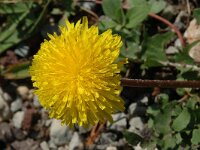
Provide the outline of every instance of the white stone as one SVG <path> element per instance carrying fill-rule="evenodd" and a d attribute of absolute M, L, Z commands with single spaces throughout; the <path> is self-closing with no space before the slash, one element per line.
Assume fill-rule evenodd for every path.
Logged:
<path fill-rule="evenodd" d="M 111 127 L 109 128 L 116 130 L 122 131 L 126 129 L 127 123 L 126 119 L 127 117 L 125 113 L 117 113 L 112 115 L 113 121 L 115 123 L 111 124 Z M 110 125 L 109 121 L 107 125 L 110 126 Z"/>
<path fill-rule="evenodd" d="M 24 111 L 19 111 L 15 113 L 12 120 L 13 120 L 13 123 L 14 127 L 18 128 L 19 130 L 21 128 L 23 119 L 24 119 Z"/>
<path fill-rule="evenodd" d="M 83 148 L 84 147 L 79 135 L 77 132 L 74 132 L 73 136 L 69 144 L 69 150 L 74 150 L 79 149 L 77 150 L 82 150 Z"/>
<path fill-rule="evenodd" d="M 113 146 L 110 146 L 105 149 L 107 150 L 117 150 L 117 148 Z"/>
<path fill-rule="evenodd" d="M 44 141 L 40 143 L 40 146 L 42 150 L 49 150 L 49 147 L 46 141 Z"/>
<path fill-rule="evenodd" d="M 141 131 L 144 127 L 144 125 L 140 117 L 133 117 L 135 118 L 131 118 L 129 122 L 130 126 L 128 130 L 128 131 L 136 133 L 140 133 L 138 132 Z"/>
<path fill-rule="evenodd" d="M 73 131 L 65 125 L 61 125 L 61 121 L 54 119 L 52 122 L 50 129 L 50 137 L 51 141 L 57 145 L 57 146 L 62 145 L 67 143 L 71 140 L 73 133 Z"/>
<path fill-rule="evenodd" d="M 135 111 L 137 107 L 137 103 L 132 103 L 129 107 L 128 111 L 130 115 L 134 115 L 133 114 Z"/>
<path fill-rule="evenodd" d="M 18 98 L 19 99 L 17 99 L 11 103 L 11 111 L 14 112 L 15 112 L 21 109 L 22 107 L 22 100 Z"/>
<path fill-rule="evenodd" d="M 10 95 L 8 93 L 4 92 L 3 95 L 3 96 L 5 100 L 5 101 L 10 102 L 12 101 L 12 99 Z"/>
<path fill-rule="evenodd" d="M 148 103 L 148 97 L 146 95 L 141 101 L 141 103 L 146 104 Z"/>
<path fill-rule="evenodd" d="M 134 145 L 134 150 L 147 150 L 147 148 L 143 149 L 140 144 L 139 142 L 135 147 Z"/>
<path fill-rule="evenodd" d="M 22 99 L 27 99 L 29 96 L 29 91 L 28 87 L 24 86 L 19 86 L 17 89 L 18 94 L 20 95 Z"/>

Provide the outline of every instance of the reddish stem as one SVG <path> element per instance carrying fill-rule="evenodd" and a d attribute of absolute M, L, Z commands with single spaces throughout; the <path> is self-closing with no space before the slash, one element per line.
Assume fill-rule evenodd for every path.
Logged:
<path fill-rule="evenodd" d="M 152 13 L 147 14 L 151 17 L 156 19 L 164 23 L 169 26 L 169 27 L 175 31 L 181 43 L 182 47 L 185 47 L 185 42 L 183 37 L 181 33 L 177 27 L 170 22 L 164 18 L 153 13 Z"/>

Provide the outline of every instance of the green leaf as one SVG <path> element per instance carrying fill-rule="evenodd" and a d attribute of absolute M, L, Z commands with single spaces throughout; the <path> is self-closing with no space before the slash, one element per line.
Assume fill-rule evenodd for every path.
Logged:
<path fill-rule="evenodd" d="M 107 29 L 116 27 L 118 24 L 114 21 L 111 19 L 107 17 L 105 17 L 101 19 L 98 25 L 100 30 L 103 31 L 107 30 Z"/>
<path fill-rule="evenodd" d="M 193 14 L 194 17 L 197 21 L 199 25 L 200 23 L 200 8 L 196 8 L 198 9 L 194 9 Z"/>
<path fill-rule="evenodd" d="M 138 135 L 132 132 L 125 131 L 123 134 L 124 134 L 124 136 L 128 142 L 130 144 L 134 146 L 138 144 L 138 143 L 142 141 L 142 137 L 141 137 Z"/>
<path fill-rule="evenodd" d="M 164 143 L 162 144 L 164 144 L 163 147 L 164 150 L 167 150 L 171 148 L 172 150 L 176 145 L 176 141 L 175 137 L 171 136 L 171 134 L 167 135 L 163 138 Z"/>
<path fill-rule="evenodd" d="M 162 107 L 165 107 L 166 103 L 167 105 L 169 101 L 169 96 L 167 94 L 163 93 L 162 93 L 157 96 L 159 100 L 162 105 Z"/>
<path fill-rule="evenodd" d="M 137 26 L 143 22 L 147 17 L 149 12 L 150 12 L 150 6 L 144 3 L 143 5 L 141 1 L 141 4 L 136 5 L 132 8 L 127 11 L 126 17 L 128 21 L 128 23 L 126 25 L 127 28 L 133 28 Z"/>
<path fill-rule="evenodd" d="M 175 136 L 176 140 L 176 144 L 180 144 L 182 142 L 182 138 L 180 134 L 181 133 L 177 133 Z"/>
<path fill-rule="evenodd" d="M 103 0 L 102 4 L 103 10 L 106 16 L 110 17 L 112 19 L 118 23 L 123 24 L 124 24 L 125 17 L 124 19 L 124 13 L 122 9 L 122 4 L 121 0 Z"/>
<path fill-rule="evenodd" d="M 174 60 L 177 62 L 185 64 L 189 64 L 193 65 L 194 63 L 193 59 L 190 57 L 188 53 L 189 53 L 190 49 L 194 47 L 195 45 L 199 43 L 199 41 L 196 41 L 188 45 L 184 48 L 183 49 L 183 50 L 178 53 L 176 53 L 175 57 L 174 55 Z"/>
<path fill-rule="evenodd" d="M 193 96 L 189 98 L 187 102 L 186 106 L 191 109 L 194 110 L 199 98 L 198 96 Z"/>
<path fill-rule="evenodd" d="M 164 47 L 174 36 L 174 33 L 170 32 L 168 32 L 164 34 L 158 34 L 152 37 L 148 37 L 144 42 L 143 44 L 142 58 L 145 62 L 143 66 L 144 68 L 151 67 L 156 67 L 161 66 L 163 65 L 159 62 L 164 62 L 168 60 L 166 54 L 165 56 Z"/>
<path fill-rule="evenodd" d="M 176 105 L 172 112 L 172 116 L 178 116 L 182 111 L 182 109 L 180 105 Z"/>
<path fill-rule="evenodd" d="M 189 113 L 187 108 L 184 108 L 183 110 L 177 118 L 173 121 L 172 128 L 176 131 L 180 131 L 186 128 L 190 121 L 191 117 L 190 113 Z"/>
<path fill-rule="evenodd" d="M 149 4 L 151 7 L 150 12 L 157 13 L 158 13 L 163 10 L 166 6 L 166 2 L 162 0 L 150 0 L 149 3 Z"/>
<path fill-rule="evenodd" d="M 155 128 L 155 130 L 156 132 L 164 135 L 171 132 L 170 123 L 171 123 L 171 119 L 172 111 L 174 107 L 174 104 L 173 103 L 169 103 L 163 110 L 163 111 L 156 116 L 154 120 Z"/>
<path fill-rule="evenodd" d="M 131 59 L 129 60 L 133 60 L 137 59 L 137 52 L 139 51 L 139 47 L 138 44 L 131 42 L 127 42 L 127 48 L 123 47 L 121 50 L 121 55 L 125 57 Z"/>
<path fill-rule="evenodd" d="M 29 77 L 29 68 L 30 62 L 28 61 L 26 62 L 25 62 L 18 64 L 10 66 L 2 73 L 2 76 L 6 79 L 23 79 Z"/>
<path fill-rule="evenodd" d="M 31 8 L 32 3 L 31 1 L 29 2 L 24 2 L 12 3 L 4 4 L 0 4 L 0 14 L 8 14 L 6 15 L 11 14 L 23 13 L 27 11 Z"/>
<path fill-rule="evenodd" d="M 200 143 L 200 128 L 196 129 L 194 129 L 192 133 L 192 137 L 191 141 L 192 143 L 197 145 L 198 144 Z"/>
<path fill-rule="evenodd" d="M 151 106 L 150 105 L 147 109 L 147 113 L 155 117 L 156 116 L 160 113 L 160 109 L 159 106 L 155 105 Z"/>
<path fill-rule="evenodd" d="M 147 1 L 145 0 L 127 0 L 127 1 L 129 8 L 136 7 L 142 4 L 147 5 L 148 5 Z"/>

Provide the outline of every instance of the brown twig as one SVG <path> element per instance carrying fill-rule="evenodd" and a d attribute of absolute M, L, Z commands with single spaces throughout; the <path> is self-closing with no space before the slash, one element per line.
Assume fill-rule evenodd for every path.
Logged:
<path fill-rule="evenodd" d="M 150 80 L 134 79 L 130 79 L 122 78 L 121 80 L 121 84 L 122 86 L 137 87 L 152 87 L 169 88 L 200 88 L 200 81 L 191 80 L 189 81 L 183 81 L 167 80 Z"/>

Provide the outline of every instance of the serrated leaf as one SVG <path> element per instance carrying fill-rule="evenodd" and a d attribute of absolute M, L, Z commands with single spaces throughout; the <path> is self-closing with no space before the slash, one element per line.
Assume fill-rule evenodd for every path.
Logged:
<path fill-rule="evenodd" d="M 199 144 L 200 142 L 200 128 L 196 129 L 194 129 L 192 133 L 192 137 L 191 142 L 194 144 Z"/>
<path fill-rule="evenodd" d="M 190 121 L 191 117 L 190 113 L 189 113 L 187 108 L 184 108 L 183 110 L 177 118 L 173 121 L 172 128 L 176 131 L 180 131 L 186 128 Z"/>
<path fill-rule="evenodd" d="M 103 0 L 102 5 L 103 10 L 106 16 L 110 17 L 112 19 L 118 23 L 123 24 L 124 22 L 124 13 L 122 9 L 122 4 L 121 0 Z"/>
<path fill-rule="evenodd" d="M 191 48 L 193 48 L 197 43 L 198 45 L 199 41 L 196 41 L 188 45 L 184 48 L 183 49 L 183 50 L 178 53 L 176 53 L 175 57 L 174 55 L 174 60 L 177 62 L 185 64 L 189 64 L 193 65 L 194 64 L 194 60 L 189 56 L 189 52 Z"/>
<path fill-rule="evenodd" d="M 199 25 L 200 23 L 200 8 L 196 8 L 198 9 L 194 9 L 193 14 L 193 15 L 197 21 Z"/>
<path fill-rule="evenodd" d="M 150 12 L 157 13 L 158 13 L 164 9 L 166 5 L 166 2 L 162 0 L 150 0 L 149 3 L 149 4 L 151 7 Z"/>
<path fill-rule="evenodd" d="M 152 37 L 149 37 L 144 41 L 142 51 L 142 59 L 145 61 L 144 66 L 147 67 L 155 67 L 162 66 L 162 64 L 160 62 L 168 60 L 166 55 L 164 51 L 164 46 L 174 37 L 174 33 L 170 32 L 168 32 L 164 34 L 158 34 Z"/>
<path fill-rule="evenodd" d="M 125 131 L 123 134 L 124 134 L 124 136 L 128 142 L 130 144 L 134 146 L 138 144 L 138 143 L 142 141 L 142 137 L 141 137 L 138 135 L 132 132 Z"/>

